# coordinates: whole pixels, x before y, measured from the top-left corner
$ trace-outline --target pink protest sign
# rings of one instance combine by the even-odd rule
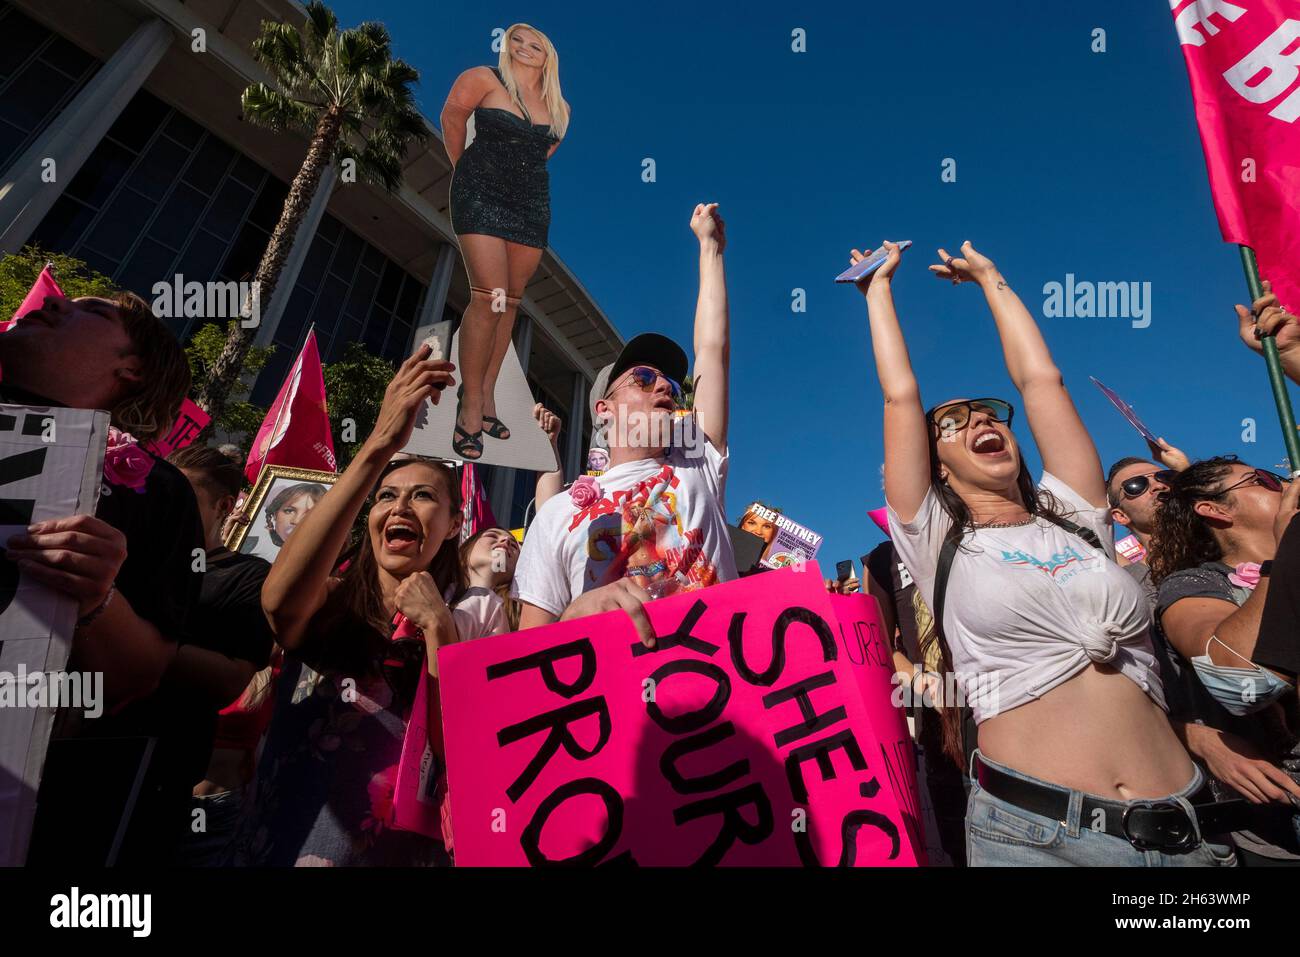
[[[889,774],[889,781],[918,857],[924,856],[924,842],[921,830],[922,813],[918,791],[916,757],[902,704],[888,639],[885,634],[876,600],[863,592],[847,595],[827,595],[837,619],[841,643],[856,675],[870,724]]]
[[[165,458],[173,452],[192,443],[194,439],[210,421],[210,416],[186,396],[183,401],[177,420],[163,437],[145,443],[147,449],[159,458]]]
[[[644,865],[915,865],[911,831],[865,702],[859,662],[885,651],[857,644],[858,630],[840,628],[815,562],[655,601],[645,607],[659,639],[656,649],[644,648],[622,611],[442,648],[439,653],[444,740],[457,863],[471,866],[617,863]]]

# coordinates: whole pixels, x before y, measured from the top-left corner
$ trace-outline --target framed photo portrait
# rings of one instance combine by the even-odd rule
[[[241,510],[248,520],[234,525],[225,543],[232,551],[256,555],[274,563],[285,540],[338,479],[337,473],[272,465],[264,468],[257,483],[246,498]]]

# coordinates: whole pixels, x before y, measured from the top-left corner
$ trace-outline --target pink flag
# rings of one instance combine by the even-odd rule
[[[888,521],[888,511],[887,507],[880,507],[880,508],[869,510],[868,514],[871,519],[880,529],[886,536],[892,538],[889,528]]]
[[[41,308],[46,297],[50,295],[63,296],[63,292],[53,277],[49,263],[42,270],[25,298],[10,320],[0,322],[0,332],[8,331],[17,321],[21,317],[28,313]]]
[[[313,330],[308,335],[303,347],[254,439],[245,467],[245,475],[252,484],[256,482],[264,466],[272,464],[330,471],[337,470],[327,411],[322,369]]]
[[[1300,309],[1300,217],[1295,200],[1300,194],[1300,5],[1291,0],[1169,0],[1186,62],[1216,210],[1224,240],[1254,247],[1262,276],[1270,280],[1280,300],[1292,310]]]
[[[463,520],[459,541],[465,541],[479,531],[497,525],[485,490],[480,481],[473,463],[467,462],[462,467],[462,486]]]

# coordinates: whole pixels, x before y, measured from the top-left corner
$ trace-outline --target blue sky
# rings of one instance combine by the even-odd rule
[[[524,20],[547,32],[559,48],[563,89],[574,110],[570,133],[552,161],[552,244],[625,337],[654,329],[690,345],[696,287],[696,246],[686,224],[695,201],[719,201],[727,222],[733,353],[729,518],[758,497],[825,535],[820,564],[861,555],[883,538],[865,514],[881,503],[881,406],[861,296],[832,282],[853,246],[876,245],[882,238],[914,240],[895,280],[896,300],[926,401],[958,395],[1016,397],[1006,374],[992,321],[976,288],[939,283],[926,272],[938,245],[953,250],[966,238],[995,260],[1039,322],[1105,462],[1146,451],[1140,438],[1087,380],[1093,374],[1127,398],[1152,429],[1196,458],[1229,452],[1271,468],[1285,455],[1263,363],[1238,342],[1232,305],[1247,298],[1236,248],[1221,242],[1209,191],[1182,58],[1164,0],[903,5],[735,4],[449,3],[397,0],[333,0],[343,25],[380,18],[393,32],[397,53],[421,69],[420,105],[435,121],[453,78],[470,66],[493,63],[491,31]],[[1151,283],[1151,323],[1136,329],[1127,318],[1043,318],[1044,284],[1078,280]],[[806,30],[807,53],[791,52],[793,29]],[[806,289],[807,311],[790,311],[794,288]],[[1106,30],[1106,53],[1091,52],[1093,29]],[[645,157],[656,161],[657,183],[640,179]],[[944,159],[956,160],[956,182],[940,181]],[[1242,441],[1246,418],[1257,421],[1257,442]]]

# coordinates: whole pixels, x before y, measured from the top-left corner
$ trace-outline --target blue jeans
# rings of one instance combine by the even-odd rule
[[[981,762],[1015,777],[1042,785],[1069,795],[1069,808],[1065,822],[1038,815],[990,795],[973,780],[966,818],[968,866],[1061,866],[1210,867],[1238,866],[1233,846],[1204,840],[1188,851],[1176,852],[1137,849],[1128,840],[1092,829],[1090,820],[1081,820],[1083,793],[1045,782],[994,763],[980,755]],[[1197,768],[1191,783],[1167,799],[1188,799],[1204,785],[1203,773]]]

